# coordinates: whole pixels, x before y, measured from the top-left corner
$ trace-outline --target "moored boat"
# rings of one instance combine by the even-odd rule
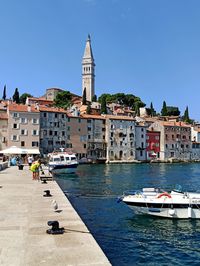
[[[78,162],[75,154],[71,152],[66,152],[62,150],[63,151],[58,152],[54,152],[49,154],[49,164],[48,162],[49,171],[53,173],[54,174],[65,174],[73,173],[76,171],[78,164]]]
[[[160,189],[154,188],[144,188],[140,191],[124,193],[124,194],[121,198],[121,200],[137,213],[147,214],[160,217],[171,218],[186,219],[191,218],[196,219],[200,219],[200,193],[188,192],[183,192],[180,186],[179,187],[169,192]]]

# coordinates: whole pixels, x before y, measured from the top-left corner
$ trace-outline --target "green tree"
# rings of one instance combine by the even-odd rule
[[[88,102],[86,112],[87,114],[91,114],[91,104],[92,103]]]
[[[27,97],[33,97],[31,94],[27,93],[23,93],[20,97],[19,99],[20,103],[25,104],[26,102]]]
[[[16,88],[13,96],[13,102],[16,102],[18,104],[20,102],[19,99],[19,93],[18,88]]]
[[[191,121],[189,117],[189,113],[188,106],[187,106],[184,113],[183,120],[184,122],[188,123],[192,122]]]
[[[92,98],[92,102],[97,102],[97,96],[95,94]]]
[[[103,98],[102,96],[101,103],[101,114],[107,114],[106,100],[106,96],[104,96]]]
[[[71,101],[72,97],[70,92],[68,91],[61,91],[63,92],[59,92],[56,96],[55,100],[54,101],[54,106],[66,109],[71,105]]]
[[[84,88],[82,98],[82,104],[85,105],[87,104],[86,95],[86,88]]]
[[[6,85],[4,85],[3,94],[3,95],[2,99],[5,100],[6,98]]]
[[[153,103],[151,101],[150,108],[150,114],[151,116],[155,116],[156,114],[156,112],[153,106]]]
[[[167,108],[167,115],[170,116],[179,116],[180,114],[179,108],[178,107],[170,106],[165,107]]]
[[[161,112],[162,117],[163,116],[167,116],[167,108],[166,103],[167,102],[163,101],[163,106]]]

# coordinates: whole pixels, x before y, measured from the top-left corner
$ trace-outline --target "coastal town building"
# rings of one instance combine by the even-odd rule
[[[114,161],[122,161],[130,162],[135,160],[135,127],[135,121],[133,118],[129,117],[107,116],[105,114],[106,120],[106,134],[107,152],[107,163]]]
[[[164,161],[169,159],[186,160],[190,160],[191,158],[191,150],[192,146],[191,137],[191,126],[182,122],[177,122],[159,121],[154,122],[149,128],[150,131],[159,131],[160,133],[160,159]]]
[[[92,51],[90,35],[88,35],[88,39],[87,39],[84,53],[82,61],[82,96],[85,89],[86,95],[86,100],[92,102],[92,99],[95,93],[95,66],[94,59]]]
[[[12,103],[14,104],[9,104],[7,108],[8,116],[8,140],[7,145],[8,147],[13,146],[30,149],[33,148],[38,148],[39,146],[39,131],[40,133],[39,109],[37,106],[33,105],[23,105]]]
[[[147,160],[146,151],[146,133],[147,125],[145,123],[141,122],[136,122],[135,129],[135,142],[136,156],[136,160],[141,161],[145,161]]]
[[[83,118],[87,119],[87,157],[89,161],[102,163],[106,161],[106,149],[107,147],[105,138],[106,130],[106,125],[105,127],[106,120],[105,118],[99,115],[82,115]]]
[[[147,160],[152,160],[161,158],[160,157],[160,132],[158,131],[151,131],[147,130],[146,135],[146,144]]]
[[[0,150],[2,150],[6,148],[7,148],[8,140],[8,118],[6,105],[5,107],[4,104],[1,104],[0,107]]]
[[[59,150],[60,148],[64,148],[77,153],[78,158],[86,157],[87,153],[87,120],[80,117],[76,117],[68,115],[67,111],[60,108],[56,108],[41,106],[40,109],[40,150],[42,154],[47,154],[55,150]]]

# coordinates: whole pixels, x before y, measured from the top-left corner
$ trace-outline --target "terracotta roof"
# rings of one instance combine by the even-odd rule
[[[127,116],[112,115],[105,115],[105,118],[107,118],[115,120],[124,120],[135,121],[135,118]]]
[[[39,110],[45,112],[53,112],[62,113],[66,113],[66,115],[68,111],[62,108],[54,107],[41,106],[43,105],[39,106]]]
[[[39,112],[39,111],[35,105],[30,105],[30,106],[19,104],[9,104],[8,107],[9,111],[22,112],[28,112],[29,107],[30,108],[30,112]]]
[[[166,126],[172,126],[183,127],[187,127],[191,128],[191,125],[189,124],[183,123],[185,122],[174,122],[170,121],[172,122],[168,121],[158,121],[161,125]]]
[[[105,120],[106,118],[100,115],[96,115],[86,114],[81,114],[81,117],[89,119],[98,119]]]

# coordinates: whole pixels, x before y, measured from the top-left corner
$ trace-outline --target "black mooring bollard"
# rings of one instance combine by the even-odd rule
[[[47,193],[42,196],[44,197],[52,197],[51,192],[50,194],[50,190],[44,190],[45,193]]]
[[[46,229],[46,233],[51,234],[63,234],[64,232],[64,228],[62,227],[63,228],[59,228],[59,222],[57,221],[49,221],[46,223],[50,226],[52,226],[52,228],[47,230]]]

